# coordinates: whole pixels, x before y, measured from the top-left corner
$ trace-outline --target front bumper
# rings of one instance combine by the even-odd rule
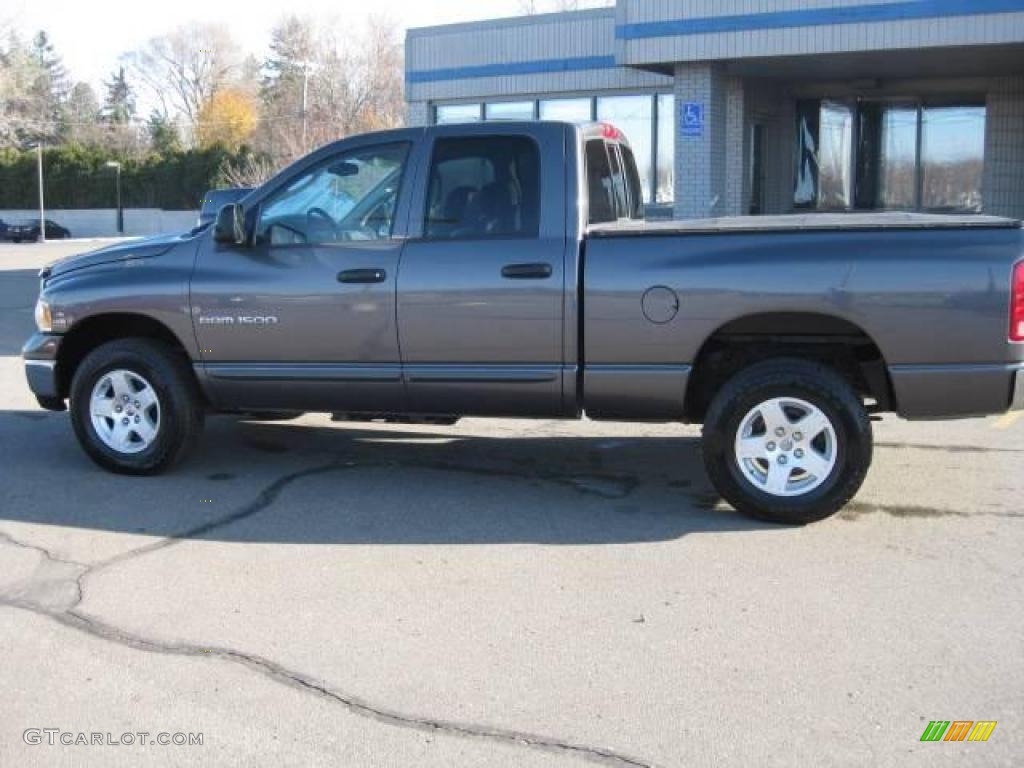
[[[58,356],[62,337],[50,334],[36,333],[27,341],[22,350],[28,384],[41,407],[50,410],[65,410],[64,396],[61,390],[58,366]]]

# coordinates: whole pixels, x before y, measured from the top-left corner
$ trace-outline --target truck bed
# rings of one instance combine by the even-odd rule
[[[650,222],[628,221],[590,226],[587,231],[589,237],[656,236],[667,236],[692,233],[697,234],[784,231],[906,230],[935,229],[998,229],[1021,228],[1021,221],[1000,217],[971,214],[932,214],[893,212],[876,213],[815,213],[761,216],[743,216]]]

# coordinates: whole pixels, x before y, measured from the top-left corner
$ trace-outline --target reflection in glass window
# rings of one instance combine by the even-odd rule
[[[853,128],[853,111],[850,106],[835,102],[823,102],[821,106],[818,164],[819,178],[818,203],[819,207],[829,209],[846,209],[852,205],[852,175],[851,171]]]
[[[569,122],[588,122],[592,120],[591,98],[569,98],[567,99],[553,99],[540,101],[539,105],[540,119]]]
[[[622,213],[627,218],[642,220],[645,214],[643,200],[644,195],[633,152],[628,145],[620,145],[620,149],[623,159],[623,169],[625,173],[625,181],[628,192],[629,203],[627,210]]]
[[[256,239],[275,245],[327,243],[345,241],[385,239],[390,236],[401,173],[408,150],[408,144],[395,144],[356,150],[335,157],[301,174],[282,189],[276,192],[261,205]]]
[[[656,183],[656,203],[670,203],[674,200],[675,142],[675,97],[671,94],[662,94],[658,97],[657,154]]]
[[[456,105],[438,105],[436,108],[436,124],[442,124],[476,122],[481,120],[481,104],[458,104]]]
[[[634,152],[644,192],[644,203],[650,202],[653,154],[652,138],[653,98],[649,95],[602,97],[597,99],[597,117],[599,121],[611,123],[625,134]]]
[[[818,200],[818,181],[819,177],[818,158],[818,142],[821,112],[821,103],[817,100],[802,100],[797,103],[797,130],[795,154],[796,164],[794,182],[794,208],[816,208]]]
[[[980,211],[982,207],[982,184],[984,161],[985,127],[986,112],[983,106],[924,107],[922,115],[922,207],[931,210],[957,210]]]
[[[986,107],[972,100],[936,104],[923,100],[864,99],[852,104],[810,100],[798,102],[797,171],[794,200],[795,207],[958,211],[981,211],[986,123]],[[857,145],[851,151],[850,142],[853,122],[857,121]],[[856,192],[851,204],[851,186]]]
[[[917,132],[917,106],[885,105],[881,110],[880,125],[881,134],[879,152],[879,196],[878,207],[889,209],[911,209],[915,206],[916,192]]]
[[[521,102],[505,102],[489,103],[485,105],[485,120],[530,120],[534,119],[534,102],[530,101],[525,101]]]

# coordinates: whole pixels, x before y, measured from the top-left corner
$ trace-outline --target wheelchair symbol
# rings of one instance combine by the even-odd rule
[[[704,105],[700,103],[684,103],[682,106],[682,123],[681,128],[683,136],[701,136],[703,132],[704,122]]]

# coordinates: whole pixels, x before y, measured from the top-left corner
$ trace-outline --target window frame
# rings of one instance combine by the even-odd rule
[[[422,206],[416,215],[419,234],[416,240],[426,243],[511,241],[533,240],[538,241],[543,238],[543,229],[542,222],[544,191],[544,166],[542,146],[535,136],[526,133],[484,132],[455,135],[435,135],[429,143],[429,152],[425,159]],[[530,143],[536,161],[537,201],[536,231],[532,233],[506,234],[487,236],[436,237],[428,235],[428,216],[430,209],[430,188],[439,144],[447,141],[458,142],[468,140],[492,140],[525,141]],[[501,121],[493,121],[482,125],[500,125]]]

